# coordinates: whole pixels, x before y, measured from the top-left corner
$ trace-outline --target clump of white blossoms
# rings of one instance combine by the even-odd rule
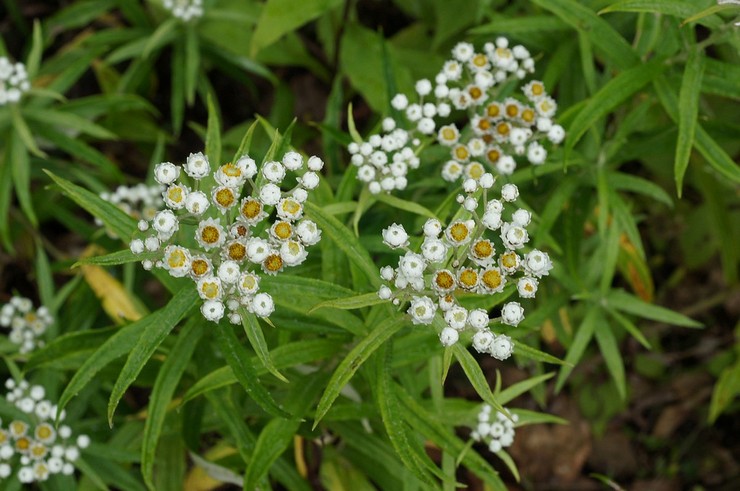
[[[202,17],[204,12],[203,7],[203,0],[163,0],[163,5],[173,16],[186,22]]]
[[[11,331],[8,337],[11,342],[19,346],[19,353],[25,354],[43,346],[44,342],[41,337],[52,323],[53,319],[48,309],[44,305],[34,311],[31,299],[15,296],[0,309],[0,326],[9,327]]]
[[[321,232],[314,222],[303,217],[304,205],[310,191],[319,186],[319,174],[324,162],[314,155],[304,162],[302,155],[292,151],[285,154],[281,161],[267,161],[259,171],[254,160],[245,154],[235,163],[226,163],[213,171],[207,157],[201,153],[191,154],[182,167],[168,162],[158,164],[155,169],[155,179],[166,188],[163,193],[165,207],[149,221],[139,221],[140,236],[131,241],[130,248],[135,254],[150,253],[142,262],[146,270],[155,267],[165,269],[172,277],[188,277],[193,281],[203,302],[201,311],[206,319],[217,322],[228,312],[229,322],[240,324],[242,308],[261,317],[267,317],[275,310],[271,295],[260,291],[260,274],[276,275],[285,268],[300,265],[308,257],[306,248],[320,241]],[[285,192],[280,186],[288,182],[288,172],[296,175],[293,187]]]
[[[45,398],[45,389],[39,385],[31,386],[24,380],[17,383],[12,379],[8,379],[5,384],[8,391],[4,398],[27,416],[22,419],[12,420],[7,426],[0,424],[0,481],[9,477],[16,471],[19,482],[26,484],[38,481],[46,481],[50,475],[57,474],[72,475],[75,469],[74,464],[80,456],[80,449],[86,448],[90,442],[89,436],[83,435],[73,436],[72,429],[63,423],[56,428],[57,407]],[[62,410],[59,420],[65,420],[65,414]]]
[[[164,188],[160,185],[149,186],[145,184],[141,183],[134,186],[118,186],[114,192],[110,193],[104,192],[100,194],[101,198],[113,204],[126,213],[136,219],[152,220],[158,211],[162,209],[164,205],[162,194]],[[102,226],[103,222],[96,217],[95,221],[97,225]]]
[[[384,119],[382,123],[384,133],[371,136],[368,141],[349,145],[352,163],[358,167],[357,178],[368,184],[368,189],[375,194],[406,188],[408,170],[419,166],[418,156],[422,149],[435,143],[449,148],[450,158],[442,167],[442,178],[451,182],[468,178],[478,179],[488,170],[504,175],[511,175],[517,167],[517,161],[525,160],[534,165],[544,164],[548,154],[548,146],[561,143],[565,136],[563,127],[553,122],[558,105],[546,91],[542,81],[533,80],[522,86],[521,94],[511,94],[510,86],[534,72],[534,61],[527,49],[519,44],[510,48],[507,38],[499,37],[492,43],[486,43],[480,53],[469,43],[459,43],[452,49],[452,56],[444,65],[433,81],[425,79],[416,82],[413,102],[405,94],[396,94],[390,104],[401,117]]]
[[[502,413],[497,411],[493,411],[490,405],[484,404],[477,417],[478,421],[477,425],[471,433],[471,437],[474,441],[486,443],[491,452],[499,452],[504,448],[512,445],[514,439],[515,433],[514,425],[518,422],[519,418],[516,414],[512,414],[510,419]]]
[[[527,299],[535,297],[540,277],[549,274],[552,264],[547,253],[534,249],[525,252],[529,238],[526,228],[531,220],[531,213],[521,208],[512,211],[504,206],[518,199],[518,188],[513,184],[505,184],[501,190],[501,199],[488,199],[488,192],[495,180],[491,173],[484,173],[479,180],[467,179],[463,186],[466,194],[457,196],[462,208],[446,227],[437,219],[428,219],[423,228],[423,241],[418,252],[409,249],[409,236],[402,225],[394,224],[383,231],[383,242],[391,248],[404,250],[396,268],[387,265],[381,269],[381,278],[389,283],[380,288],[378,294],[382,299],[391,300],[397,305],[410,301],[407,312],[415,324],[432,324],[436,316],[441,316],[445,325],[438,336],[445,347],[458,343],[461,331],[473,330],[472,345],[477,352],[489,354],[499,360],[506,360],[513,352],[514,343],[508,335],[491,332],[491,324],[499,330],[517,326],[524,318],[524,309],[519,302],[512,301],[502,304],[499,318],[491,319],[485,309],[467,309],[459,304],[457,294],[493,295],[501,293],[508,284],[515,288],[521,298]]]
[[[22,95],[30,89],[30,84],[24,63],[12,63],[6,56],[0,56],[0,106],[20,101]]]

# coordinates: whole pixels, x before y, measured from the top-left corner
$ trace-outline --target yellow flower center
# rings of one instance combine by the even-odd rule
[[[482,118],[478,121],[477,128],[482,131],[487,131],[490,129],[491,125],[490,121],[488,119]]]
[[[26,437],[22,437],[16,440],[16,449],[20,451],[20,452],[24,452],[28,450],[30,446],[30,441],[31,440]]]
[[[442,290],[449,290],[455,287],[455,280],[453,276],[447,271],[442,270],[437,272],[434,279],[435,284]]]
[[[493,103],[487,106],[487,113],[488,117],[494,118],[499,116],[501,109],[499,105],[495,103]]]
[[[478,283],[478,279],[479,275],[474,269],[468,268],[460,271],[458,278],[460,283],[463,288],[469,289],[475,287]]]
[[[246,246],[239,242],[232,242],[228,247],[228,255],[230,259],[237,261],[243,260],[246,256]]]
[[[221,171],[227,176],[232,177],[237,177],[237,178],[241,176],[241,170],[236,166],[235,166],[231,163],[227,163],[221,167]]]
[[[201,240],[208,244],[214,244],[218,242],[220,238],[220,232],[216,226],[208,225],[202,228],[201,235]]]
[[[540,110],[545,113],[549,111],[554,107],[552,103],[549,100],[545,99],[540,102],[539,105]]]
[[[472,99],[476,100],[480,98],[483,94],[482,90],[478,87],[474,86],[470,88],[468,92]]]
[[[468,229],[467,225],[461,222],[455,222],[450,228],[449,236],[455,241],[459,243],[464,241],[468,237],[469,233],[469,229]]]
[[[492,149],[487,152],[487,156],[488,160],[492,163],[496,163],[499,159],[501,155],[499,151],[496,149]]]
[[[199,277],[205,275],[209,270],[209,266],[207,261],[203,259],[196,259],[192,261],[191,270],[194,275]]]
[[[531,283],[527,282],[524,286],[524,290],[528,292],[532,292],[534,289],[533,285]]]
[[[282,240],[288,239],[292,234],[292,228],[290,223],[283,221],[279,221],[274,224],[273,230],[276,237]]]
[[[527,108],[522,111],[522,116],[521,114],[522,120],[523,120],[528,123],[530,123],[534,121],[535,117],[535,113],[531,108]]]
[[[285,199],[282,204],[282,208],[285,213],[289,215],[295,215],[301,211],[301,205],[297,201],[290,199]]]
[[[442,139],[448,141],[453,141],[457,138],[457,133],[451,128],[447,127],[442,130]]]
[[[183,191],[181,187],[177,186],[174,186],[169,188],[167,192],[169,200],[175,203],[180,203],[183,198]]]
[[[454,156],[459,160],[467,160],[469,157],[469,152],[467,148],[463,145],[459,145],[455,147],[454,152]]]
[[[256,278],[254,275],[248,274],[250,275],[245,275],[243,276],[241,285],[244,290],[250,291],[256,288],[257,284]]]
[[[533,83],[531,86],[531,93],[535,96],[539,96],[543,94],[544,92],[544,87],[542,84],[538,83]]]
[[[205,297],[209,299],[213,299],[218,297],[220,289],[218,284],[215,282],[204,282],[201,288],[201,290]]]
[[[49,438],[53,435],[53,431],[51,427],[47,424],[42,424],[36,427],[36,437],[41,440],[44,440]]]
[[[484,285],[490,289],[494,290],[500,286],[502,281],[501,276],[498,270],[494,269],[490,269],[483,272],[482,277],[482,281]]]
[[[271,254],[264,260],[263,265],[266,270],[270,272],[277,272],[282,268],[283,264],[283,260],[279,255],[275,254]]]
[[[504,136],[509,134],[510,130],[510,126],[507,122],[502,122],[497,125],[496,130],[498,134]]]
[[[473,65],[478,66],[476,67],[481,67],[485,66],[487,62],[487,57],[482,54],[478,54],[473,57],[472,61]]]
[[[226,208],[232,207],[236,200],[236,197],[233,191],[229,188],[220,188],[215,194],[215,200],[221,207]]]
[[[235,234],[239,237],[243,237],[247,236],[249,228],[244,225],[240,224],[236,226],[234,230]]]
[[[244,202],[241,208],[241,213],[247,220],[252,220],[258,217],[262,210],[262,204],[258,201],[254,199],[249,199]]]
[[[469,165],[468,170],[469,177],[474,179],[478,179],[484,174],[485,170],[481,164],[477,162],[474,162]]]
[[[507,268],[514,268],[518,265],[517,256],[515,252],[509,252],[502,255],[501,258],[502,265]]]
[[[177,249],[170,253],[167,260],[168,264],[171,268],[180,268],[184,266],[186,262],[187,258],[183,250]]]
[[[46,455],[47,451],[47,449],[44,445],[40,444],[34,444],[31,448],[31,452],[30,452],[33,457],[40,458]]]
[[[506,113],[508,117],[513,118],[519,115],[519,107],[515,104],[508,104],[506,107]]]
[[[473,246],[473,251],[476,257],[482,259],[490,257],[493,254],[494,248],[491,242],[487,239],[483,239],[476,242]]]

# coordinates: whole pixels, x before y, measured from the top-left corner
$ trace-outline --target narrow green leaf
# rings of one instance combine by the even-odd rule
[[[347,256],[366,276],[372,286],[376,288],[380,288],[381,282],[378,271],[366,249],[360,244],[358,238],[351,233],[345,226],[334,217],[325,213],[323,209],[314,204],[309,201],[305,203],[306,213],[319,227],[326,236],[336,244]]]
[[[40,137],[51,142],[57,147],[67,153],[71,156],[90,163],[98,167],[113,179],[123,180],[123,176],[120,169],[103,154],[80,139],[76,139],[69,136],[63,131],[47,125],[35,124],[34,129],[35,134]]]
[[[259,359],[267,370],[277,378],[282,381],[287,383],[288,379],[281,374],[275,366],[271,358],[269,350],[263,333],[256,316],[245,309],[240,309],[243,327],[247,336]]]
[[[102,477],[98,474],[97,469],[90,465],[83,456],[77,459],[74,464],[76,468],[80,470],[82,474],[90,480],[98,489],[103,490],[109,490]]]
[[[610,308],[607,308],[607,312],[621,325],[628,332],[643,345],[646,349],[651,350],[652,346],[639,329],[627,318],[614,309]]]
[[[505,405],[506,404],[520,395],[528,391],[532,388],[552,378],[556,374],[552,373],[548,373],[530,378],[514,384],[508,387],[495,396],[501,405]]]
[[[721,373],[713,391],[709,409],[708,421],[713,424],[719,416],[729,405],[740,392],[740,360],[737,360],[734,364],[724,369]]]
[[[500,450],[499,452],[496,452],[496,456],[504,462],[507,467],[514,477],[517,482],[520,482],[521,479],[516,464],[508,453],[504,450]]]
[[[491,22],[468,30],[468,34],[477,35],[501,35],[502,33],[515,34],[526,34],[534,32],[538,33],[552,31],[562,31],[570,29],[568,24],[555,17],[544,15],[529,15],[525,17],[503,18],[505,17],[497,18]]]
[[[144,59],[149,57],[152,52],[161,48],[177,37],[175,31],[180,21],[174,17],[168,17],[165,21],[160,24],[157,28],[148,38],[141,52],[141,58]]]
[[[380,324],[355,346],[339,365],[330,379],[318,405],[313,427],[315,428],[325,415],[344,387],[354,375],[359,368],[375,350],[403,327],[407,321],[405,317],[394,319],[388,319]]]
[[[22,139],[17,132],[12,132],[10,144],[8,149],[12,165],[11,170],[11,174],[16,195],[23,211],[33,227],[38,227],[38,220],[33,205],[31,193],[31,178],[30,176],[31,164],[30,158]]]
[[[420,204],[402,199],[387,193],[381,193],[375,196],[377,200],[400,210],[407,211],[422,216],[430,218],[438,218],[433,212]]]
[[[375,292],[355,296],[342,298],[334,300],[330,300],[322,302],[316,305],[308,312],[309,314],[319,309],[327,307],[348,310],[356,309],[379,304],[387,302],[387,300],[382,300],[376,292]]]
[[[140,254],[135,254],[127,249],[99,256],[88,257],[82,258],[72,266],[74,268],[83,265],[111,266],[143,261],[147,259],[154,260],[162,255],[162,251],[144,252]]]
[[[622,290],[612,290],[606,298],[608,305],[618,310],[647,319],[685,327],[696,328],[702,328],[702,324],[679,313],[672,310],[645,302],[639,298]]]
[[[556,383],[555,390],[557,394],[562,388],[567,378],[582,356],[592,337],[595,329],[600,328],[608,328],[608,326],[597,326],[599,315],[598,307],[591,307],[587,312],[583,320],[579,326],[568,349],[565,359],[566,365],[561,368]]]
[[[226,360],[231,367],[235,376],[250,397],[269,414],[290,419],[291,415],[278,405],[264,386],[259,382],[256,370],[246,351],[239,341],[234,332],[232,325],[223,322],[219,324],[215,334],[218,339],[219,345]]]
[[[507,412],[492,392],[488,382],[478,362],[461,343],[456,343],[450,349],[459,363],[471,384],[480,397],[488,404],[498,411],[506,414]]]
[[[704,54],[695,47],[689,51],[689,56],[685,68],[679,95],[678,116],[678,134],[674,165],[674,171],[677,193],[680,199],[682,193],[682,188],[684,175],[688,166],[696,130],[698,114],[700,93],[702,88],[702,80],[704,69]]]
[[[233,157],[232,162],[237,162],[243,155],[248,155],[251,148],[251,145],[255,128],[256,128],[259,120],[255,120],[249,127],[245,133],[242,139],[238,148]]]
[[[66,131],[78,131],[100,139],[115,139],[116,135],[105,128],[79,115],[64,111],[60,111],[47,108],[40,109],[32,108],[24,108],[23,113],[27,118],[40,124],[44,124],[57,126]]]
[[[523,343],[517,342],[514,348],[514,355],[521,356],[530,359],[551,364],[564,365],[568,365],[569,363],[566,359],[565,361]]]
[[[637,65],[641,60],[624,38],[605,20],[597,15],[587,6],[575,0],[533,0],[535,4],[552,12],[574,28],[587,32],[594,46],[598,47],[610,63],[621,69],[625,69]]]
[[[149,398],[148,412],[144,429],[141,453],[141,460],[142,474],[147,485],[150,489],[154,489],[153,476],[154,462],[157,446],[164,424],[168,406],[174,394],[178,384],[206,328],[207,321],[199,316],[194,316],[186,324],[178,335],[176,342],[159,371]]]
[[[197,300],[197,292],[188,285],[183,288],[169,301],[167,305],[158,311],[160,320],[147,328],[138,339],[130,351],[129,355],[114,385],[109,399],[108,410],[108,420],[111,427],[115,410],[127,389],[135,380],[150,358],[165,338],[180,320],[190,311],[194,308]]]
[[[205,145],[206,150],[206,154],[212,167],[215,166],[220,166],[221,160],[221,136],[220,121],[214,99],[209,95],[207,103],[208,109],[208,122]]]
[[[605,320],[600,314],[598,321],[604,325],[600,328],[595,330],[594,334],[609,371],[615,383],[621,399],[624,400],[626,396],[626,381],[624,367],[622,360],[622,356],[615,336],[611,328]]]
[[[683,18],[693,15],[697,9],[697,0],[623,0],[612,4],[599,11],[599,15],[610,12],[644,12],[653,14],[657,13],[675,16]]]
[[[655,78],[664,68],[663,61],[658,58],[649,62],[627,69],[606,83],[594,96],[590,98],[587,104],[576,117],[569,130],[566,145],[566,150],[572,149],[589,128],[623,102]]]
[[[35,242],[36,246],[36,253],[35,270],[36,280],[38,284],[40,301],[42,305],[46,306],[55,314],[53,307],[55,292],[55,285],[50,263],[42,242],[38,237]]]
[[[99,219],[112,231],[118,236],[125,239],[132,236],[133,232],[137,229],[136,220],[114,205],[104,200],[95,194],[81,187],[55,175],[49,171],[45,171],[64,192],[69,197],[84,209]]]
[[[41,23],[39,19],[34,19],[31,49],[29,52],[26,62],[26,68],[29,80],[33,80],[36,76],[38,72],[41,60],[44,44]]]
[[[9,107],[12,119],[14,131],[20,138],[23,144],[28,150],[28,151],[37,156],[43,158],[47,157],[47,154],[40,149],[37,145],[35,139],[24,118],[19,107],[15,104],[10,104]]]
[[[713,15],[719,12],[730,9],[737,9],[737,6],[734,4],[721,4],[717,5],[714,5],[691,16],[687,18],[682,22],[682,26],[688,23],[694,22],[704,18],[708,16]]]
[[[170,109],[173,131],[178,136],[183,126],[186,95],[185,94],[185,59],[184,46],[180,43],[175,43],[172,50],[171,66],[170,70],[171,76],[170,103],[171,109]]]
[[[660,186],[646,179],[636,176],[619,172],[610,172],[608,178],[608,183],[616,189],[638,193],[656,200],[663,203],[672,208],[673,206],[673,200]]]
[[[197,83],[197,79],[201,63],[200,58],[199,39],[194,26],[190,24],[185,26],[185,92],[188,105],[192,105],[194,101]]]
[[[66,357],[72,357],[81,352],[88,351],[93,351],[104,343],[114,334],[120,331],[119,328],[111,327],[112,328],[97,329],[85,331],[76,331],[64,334],[56,338],[41,348],[32,352],[33,353],[24,367],[27,372],[35,369],[52,363]]]
[[[353,103],[349,103],[347,109],[347,117],[348,131],[352,139],[355,143],[362,144],[363,140],[356,128],[353,115],[352,104]]]

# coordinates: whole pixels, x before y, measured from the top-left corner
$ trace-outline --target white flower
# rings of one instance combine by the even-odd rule
[[[523,277],[518,280],[517,285],[517,289],[520,297],[525,298],[534,298],[538,288],[538,282],[535,278],[529,277]]]
[[[504,244],[507,249],[518,249],[528,242],[529,238],[527,231],[522,227],[508,222],[504,222],[501,228],[501,238]]]
[[[393,108],[400,111],[405,109],[408,105],[408,100],[406,96],[402,94],[396,94],[391,101],[391,104]]]
[[[429,218],[425,223],[423,227],[423,232],[426,237],[434,237],[434,238],[438,237],[442,230],[442,226],[440,221],[433,218]]]
[[[487,327],[489,322],[489,318],[487,312],[482,309],[474,309],[469,312],[467,320],[471,327],[477,330],[483,329]]]
[[[440,341],[443,346],[448,347],[454,345],[458,341],[459,337],[459,333],[454,329],[449,327],[445,327],[441,332],[439,337]]]
[[[419,96],[423,97],[427,95],[431,92],[432,88],[431,82],[427,79],[422,79],[417,81],[415,85],[415,89]]]
[[[321,237],[321,231],[313,221],[305,219],[298,223],[295,229],[296,234],[306,246],[309,246],[318,243]]]
[[[562,126],[558,125],[553,125],[550,129],[547,134],[547,138],[554,144],[558,144],[562,142],[565,136],[565,132]]]
[[[179,222],[177,218],[171,210],[162,210],[155,215],[152,226],[158,234],[163,240],[168,238],[178,230],[179,226]]]
[[[238,263],[232,260],[228,260],[223,262],[222,262],[218,269],[217,273],[222,282],[229,284],[233,284],[237,282],[241,273]]]
[[[474,53],[474,49],[472,44],[464,42],[460,42],[454,47],[452,51],[453,57],[460,62],[467,62],[473,57]]]
[[[182,277],[186,275],[190,272],[191,260],[191,255],[188,249],[174,245],[169,245],[165,248],[162,262],[162,266],[174,277]]]
[[[271,161],[264,164],[262,171],[265,178],[269,181],[273,183],[279,183],[285,178],[286,172],[286,168],[279,162],[275,161]]]
[[[386,300],[390,299],[392,295],[392,291],[391,290],[388,286],[384,285],[379,288],[378,295],[382,300]]]
[[[437,263],[443,261],[447,255],[447,247],[444,242],[433,237],[426,237],[421,247],[422,253],[425,259],[431,263]]]
[[[530,162],[534,165],[538,165],[543,164],[547,156],[547,152],[540,144],[536,142],[532,142],[529,146],[527,150],[527,157]]]
[[[225,242],[226,234],[219,221],[212,218],[209,218],[201,221],[195,233],[195,237],[199,245],[206,250],[210,250],[214,248],[219,247]]]
[[[433,320],[437,307],[431,299],[425,296],[421,297],[413,297],[409,308],[407,312],[411,315],[413,324],[430,324]]]
[[[315,189],[319,184],[319,177],[317,173],[310,171],[304,174],[300,179],[301,184],[307,189],[310,190]]]
[[[512,216],[512,223],[521,227],[524,227],[528,226],[531,220],[531,213],[524,209],[518,209]]]
[[[553,266],[548,254],[536,249],[534,249],[526,254],[523,262],[525,271],[529,274],[538,278],[548,275]]]
[[[237,167],[241,169],[243,174],[245,178],[252,178],[257,172],[257,168],[256,163],[253,159],[246,155],[243,155],[237,162]]]
[[[276,205],[279,201],[281,196],[281,192],[279,187],[272,183],[266,183],[260,190],[259,196],[261,201],[266,205],[271,206]]]
[[[201,307],[201,312],[205,319],[210,321],[217,322],[223,317],[225,310],[224,305],[221,301],[215,300],[206,300]]]
[[[306,258],[308,253],[300,242],[293,240],[288,240],[281,245],[280,250],[280,256],[286,265],[291,266],[295,266],[302,263]]]
[[[421,278],[427,265],[426,261],[421,255],[407,251],[406,254],[399,259],[399,271],[407,278],[412,278],[416,277]]]
[[[499,174],[504,175],[511,175],[516,168],[516,162],[512,156],[506,155],[502,155],[496,163],[496,169]]]
[[[188,212],[197,215],[201,215],[210,207],[210,203],[206,195],[201,191],[193,191],[188,194],[185,203],[185,207]]]
[[[270,246],[268,242],[264,240],[257,237],[253,237],[248,240],[247,247],[247,255],[250,261],[254,263],[260,263],[266,259],[270,252]]]
[[[201,179],[209,175],[211,171],[209,162],[207,157],[200,152],[193,154],[192,152],[189,156],[184,167],[186,174],[195,179]]]
[[[382,231],[383,243],[392,249],[407,247],[409,244],[409,237],[403,226],[399,224],[394,223]]]
[[[283,156],[282,163],[288,170],[295,171],[301,168],[303,164],[303,160],[302,156],[298,153],[293,151],[289,151]]]
[[[508,183],[503,186],[501,191],[502,199],[510,202],[515,200],[519,197],[519,192],[517,186],[510,183]]]
[[[144,249],[144,244],[142,240],[140,239],[133,239],[130,243],[130,249],[132,253],[137,254],[143,253]]]
[[[502,322],[507,325],[516,326],[524,319],[524,310],[521,305],[517,302],[509,302],[503,305],[501,313]]]
[[[468,313],[467,309],[460,306],[454,306],[445,312],[445,321],[448,325],[450,327],[457,330],[462,330],[465,326],[467,321]]]
[[[164,185],[168,185],[172,183],[179,177],[180,173],[180,168],[169,162],[164,162],[157,165],[154,170],[154,176],[156,181],[160,184]]]
[[[475,333],[472,339],[472,344],[474,349],[479,353],[484,353],[489,352],[491,345],[494,340],[494,336],[488,329],[484,329]]]
[[[324,163],[322,159],[316,156],[310,156],[307,162],[307,166],[310,171],[317,172],[321,171],[324,165]]]
[[[256,315],[260,317],[269,317],[273,312],[275,308],[274,303],[272,298],[269,294],[265,293],[259,293],[254,296],[251,304],[252,312]]]
[[[498,335],[491,344],[490,349],[490,354],[495,358],[502,361],[510,357],[513,352],[514,345],[510,337],[503,335]]]
[[[500,228],[502,224],[501,213],[493,211],[486,211],[481,219],[481,223],[486,227],[491,230],[496,230]]]

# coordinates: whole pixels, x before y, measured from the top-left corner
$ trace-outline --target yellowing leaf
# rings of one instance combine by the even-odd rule
[[[136,321],[143,317],[146,313],[136,300],[125,289],[121,283],[104,269],[98,266],[88,265],[81,265],[80,268],[85,279],[97,297],[101,300],[103,309],[114,322],[122,324],[126,321]],[[89,246],[83,253],[82,257],[90,256],[99,251],[95,246]]]
[[[202,464],[209,463],[214,460],[228,457],[237,453],[233,447],[221,446],[217,446],[206,452],[203,459],[194,466],[187,475],[183,487],[184,491],[209,491],[220,487],[225,483],[214,478],[209,471],[214,469],[208,469]]]
[[[622,234],[620,241],[620,251],[618,261],[618,265],[623,276],[629,283],[632,289],[638,297],[647,302],[652,302],[654,297],[654,285],[649,268],[643,257],[641,257],[638,251],[629,239],[626,234]]]

